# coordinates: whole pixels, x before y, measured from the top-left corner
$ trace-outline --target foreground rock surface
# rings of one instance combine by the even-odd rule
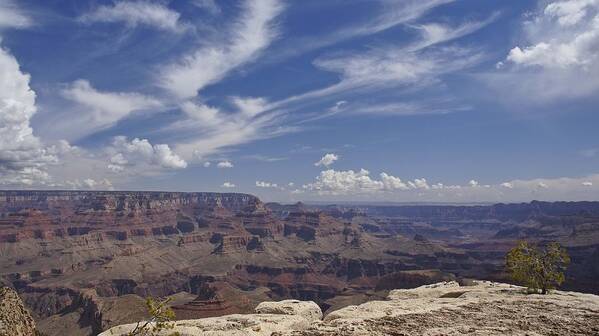
[[[356,306],[349,306],[331,313],[322,320],[316,320],[312,302],[302,302],[291,300],[276,302],[266,302],[257,307],[258,314],[234,315],[204,319],[177,321],[174,328],[163,335],[178,332],[183,336],[208,335],[263,335],[267,336],[300,335],[310,336],[325,335],[544,335],[599,335],[599,296],[572,292],[555,291],[548,295],[526,295],[521,287],[483,281],[474,281],[471,286],[461,286],[456,282],[444,282],[411,289],[391,291],[386,301],[372,301]],[[126,335],[135,325],[130,324],[115,327],[99,335],[106,336]]]
[[[33,336],[37,335],[36,328],[34,320],[23,304],[16,292],[9,288],[3,286],[0,290],[0,336]]]

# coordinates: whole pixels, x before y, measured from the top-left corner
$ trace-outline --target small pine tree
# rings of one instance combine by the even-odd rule
[[[540,290],[542,294],[546,294],[548,290],[560,285],[564,282],[565,278],[564,273],[570,260],[566,250],[561,247],[559,243],[555,242],[547,244],[545,248],[541,249],[528,243],[523,241],[518,244],[518,246],[509,251],[506,257],[506,267],[512,278],[516,282],[527,286],[529,291],[536,293]]]
[[[157,300],[149,296],[146,300],[146,306],[150,315],[150,319],[142,322],[138,322],[134,329],[128,333],[128,336],[151,336],[158,335],[160,332],[174,328],[174,323],[171,322],[175,319],[175,313],[168,305],[171,299]],[[168,336],[179,336],[179,332],[174,332]]]

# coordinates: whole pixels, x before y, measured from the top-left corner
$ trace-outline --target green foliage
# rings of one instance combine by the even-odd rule
[[[161,334],[161,332],[174,328],[174,323],[171,322],[175,319],[175,313],[168,305],[171,299],[157,300],[149,296],[146,300],[146,306],[150,315],[150,319],[142,322],[138,322],[136,326],[127,336],[153,336]],[[179,336],[179,332],[174,332],[168,335],[171,336]]]
[[[506,267],[512,278],[516,282],[528,287],[529,291],[536,293],[540,290],[542,294],[546,294],[549,289],[553,289],[563,283],[565,279],[564,273],[570,260],[566,250],[561,247],[559,243],[555,242],[550,243],[543,248],[539,248],[526,242],[520,242],[518,246],[509,251],[506,257]]]

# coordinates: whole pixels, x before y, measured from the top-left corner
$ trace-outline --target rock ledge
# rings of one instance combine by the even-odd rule
[[[557,334],[562,335],[599,335],[599,296],[572,292],[555,291],[547,295],[525,295],[522,287],[484,281],[475,281],[472,286],[461,286],[456,282],[444,282],[411,289],[390,291],[387,301],[372,301],[356,306],[349,306],[333,312],[321,320],[322,313],[315,303],[290,300],[275,302],[264,302],[256,308],[256,314],[234,315],[203,319],[177,321],[173,330],[184,336],[258,335],[273,336],[293,335],[297,336],[338,335],[533,335]],[[135,325],[131,324],[114,327],[99,336],[115,336],[126,335]]]

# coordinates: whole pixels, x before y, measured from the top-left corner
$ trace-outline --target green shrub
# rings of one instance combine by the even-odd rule
[[[548,244],[543,248],[539,248],[526,242],[520,242],[518,246],[509,251],[506,257],[506,267],[511,276],[514,281],[523,285],[527,286],[530,292],[546,294],[549,289],[553,289],[557,286],[561,285],[565,279],[564,273],[570,261],[568,254],[558,243],[554,242]]]
[[[157,300],[149,296],[146,300],[146,306],[150,315],[150,319],[142,322],[138,322],[136,326],[127,336],[152,336],[157,335],[162,332],[174,328],[174,323],[172,322],[175,318],[175,313],[168,305],[171,299]],[[179,336],[179,332],[174,332],[168,335],[171,336]]]

